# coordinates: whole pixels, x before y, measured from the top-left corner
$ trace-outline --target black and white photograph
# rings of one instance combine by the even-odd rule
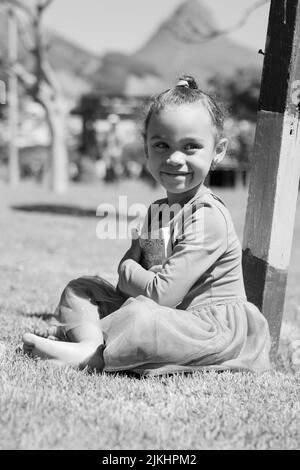
[[[50,450],[91,451],[95,465],[123,466],[202,465],[202,450],[300,450],[300,439],[300,171],[300,0],[0,0],[0,451]]]

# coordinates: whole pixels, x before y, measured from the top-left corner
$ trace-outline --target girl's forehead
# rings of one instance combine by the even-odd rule
[[[152,114],[148,126],[148,133],[150,134],[153,132],[157,133],[160,130],[166,132],[178,131],[181,133],[189,132],[196,133],[214,132],[214,128],[210,114],[206,107],[201,103],[194,103],[192,104],[172,105],[168,105],[160,110]]]

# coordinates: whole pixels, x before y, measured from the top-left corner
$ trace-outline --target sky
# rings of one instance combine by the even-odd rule
[[[45,25],[88,50],[100,55],[108,51],[117,51],[130,54],[139,49],[149,38],[163,21],[169,18],[173,12],[184,0],[54,0],[45,14]],[[247,24],[233,34],[228,36],[236,41],[255,50],[264,49],[268,19],[269,5],[267,4],[255,11],[250,17]],[[217,24],[221,28],[226,28],[236,23],[250,6],[256,3],[256,0],[199,0],[211,9]]]

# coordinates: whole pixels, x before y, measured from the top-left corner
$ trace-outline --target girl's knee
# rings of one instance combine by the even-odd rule
[[[151,299],[143,295],[140,295],[136,297],[135,300],[142,303],[153,306],[154,305],[156,305],[155,301],[154,301]]]
[[[136,297],[130,297],[121,305],[124,307],[128,305],[134,305],[138,308],[140,308],[140,304],[153,305],[154,301],[142,295],[140,295]]]
[[[72,280],[68,283],[63,291],[63,296],[67,296],[79,294],[86,291],[86,287],[85,285],[86,283],[84,278],[78,278]]]
[[[57,310],[59,310],[61,315],[64,308],[71,309],[77,304],[79,299],[86,297],[87,293],[85,287],[80,278],[69,281],[62,293]]]
[[[56,310],[60,324],[70,327],[70,325],[79,325],[85,322],[97,324],[99,320],[99,314],[98,305],[94,300],[92,288],[90,279],[80,277],[69,282],[63,291],[58,306]]]
[[[74,294],[74,287],[73,281],[70,281],[66,286],[62,292],[60,302],[60,304],[65,304],[70,297]]]
[[[149,325],[156,322],[157,309],[155,309],[155,302],[143,296],[138,296],[142,298],[136,298],[134,302],[130,304],[129,308],[131,312],[135,318],[135,322],[145,326],[149,327]]]

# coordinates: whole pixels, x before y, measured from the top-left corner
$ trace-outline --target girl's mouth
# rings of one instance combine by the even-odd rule
[[[169,176],[186,176],[192,174],[189,172],[171,172],[161,171],[161,173]]]

